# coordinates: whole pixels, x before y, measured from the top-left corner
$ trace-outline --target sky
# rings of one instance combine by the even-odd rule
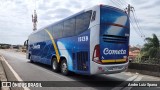
[[[131,11],[131,24],[130,41],[130,45],[135,45],[133,46],[139,45],[143,45],[145,42],[144,38],[147,37],[151,37],[154,32],[158,37],[160,39],[160,11],[159,13],[160,7],[160,0],[0,0],[0,43],[4,43],[18,45],[16,44],[23,45],[24,41],[27,40],[28,36],[33,32],[32,27],[32,19],[31,15],[33,14],[34,9],[36,9],[38,17],[38,29],[62,19],[67,17],[87,8],[91,7],[95,5],[103,4],[112,6],[117,7],[124,10],[127,6],[129,3],[133,8],[134,6],[134,11],[133,9],[134,15]],[[134,23],[138,21],[138,24]],[[136,25],[138,25],[139,29],[138,29]]]

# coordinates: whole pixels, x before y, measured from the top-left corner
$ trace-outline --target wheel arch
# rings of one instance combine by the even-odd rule
[[[65,59],[67,63],[67,58],[64,56],[60,56],[60,59],[58,63],[59,65],[62,61],[63,60]],[[52,54],[51,63],[52,64],[53,57],[54,58],[58,59],[57,58],[55,54],[53,56]]]

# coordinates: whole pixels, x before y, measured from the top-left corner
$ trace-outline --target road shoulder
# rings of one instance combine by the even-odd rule
[[[0,54],[0,81],[7,81],[7,79],[6,75],[2,62],[2,56]],[[2,87],[4,88],[1,87],[2,90],[11,90],[7,87]],[[2,85],[1,84],[1,86],[2,86]]]
[[[1,64],[3,68],[4,74],[5,72],[6,80],[6,81],[10,82],[11,81],[22,81],[22,80],[18,75],[8,63],[3,56],[0,57],[1,61]],[[8,88],[4,87],[6,88],[2,88],[2,90],[11,90],[9,89],[14,90],[31,90],[29,88],[25,87],[9,87],[11,88],[7,87]],[[17,77],[18,77],[18,78],[17,79]]]

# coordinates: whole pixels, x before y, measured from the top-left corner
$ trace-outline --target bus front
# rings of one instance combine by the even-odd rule
[[[106,6],[100,5],[99,20],[99,30],[98,35],[99,35],[98,39],[98,43],[96,44],[95,45],[93,50],[91,66],[92,66],[91,73],[94,74],[104,73],[108,74],[117,73],[124,71],[128,68],[128,63],[129,45],[129,39],[130,31],[129,20],[128,16],[125,12],[121,10],[110,6]]]

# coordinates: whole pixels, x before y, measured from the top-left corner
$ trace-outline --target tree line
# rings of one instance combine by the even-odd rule
[[[10,44],[6,44],[0,43],[0,49],[9,49],[11,45]]]
[[[145,42],[146,42],[141,50],[140,55],[140,59],[141,57],[140,62],[143,63],[158,64],[160,64],[160,42],[157,36],[155,35],[157,34],[153,34],[152,37],[149,37],[145,38]]]

